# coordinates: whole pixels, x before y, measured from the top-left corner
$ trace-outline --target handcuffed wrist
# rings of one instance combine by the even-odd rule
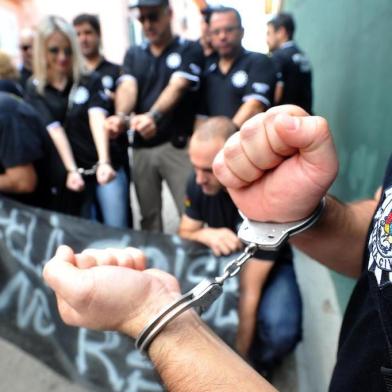
[[[130,116],[124,112],[117,112],[115,115],[120,118],[123,123],[129,122],[130,120]]]

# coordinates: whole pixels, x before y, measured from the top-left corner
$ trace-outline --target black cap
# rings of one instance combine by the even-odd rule
[[[144,7],[162,6],[166,6],[169,5],[169,1],[167,0],[130,0],[129,4],[129,8]]]

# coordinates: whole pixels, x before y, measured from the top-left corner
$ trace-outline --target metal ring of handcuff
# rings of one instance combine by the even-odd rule
[[[321,215],[326,203],[324,197],[314,212],[308,217],[303,220],[287,223],[258,222],[250,220],[245,217],[238,231],[238,237],[247,245],[239,257],[229,262],[226,266],[222,275],[211,279],[204,279],[192,289],[183,295],[178,299],[161,310],[145,327],[138,336],[135,343],[136,348],[143,353],[147,352],[149,346],[153,340],[166,325],[172,320],[190,308],[199,308],[200,312],[204,311],[222,294],[225,280],[233,277],[239,273],[242,267],[255,253],[258,249],[267,250],[277,250],[288,238],[305,230],[315,224]]]

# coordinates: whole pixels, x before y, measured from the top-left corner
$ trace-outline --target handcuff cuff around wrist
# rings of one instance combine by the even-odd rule
[[[67,173],[78,173],[83,176],[90,176],[95,175],[99,166],[104,165],[111,165],[111,162],[109,161],[98,161],[98,162],[89,168],[85,168],[79,167],[81,168],[76,168],[69,170],[67,170]]]
[[[204,279],[192,289],[172,303],[168,305],[155,316],[145,327],[137,337],[135,343],[136,348],[143,353],[147,353],[149,347],[153,340],[162,330],[168,323],[190,308],[198,308],[200,313],[206,310],[223,292],[223,285],[225,281],[237,275],[240,271],[242,267],[255,253],[258,249],[270,251],[275,251],[279,249],[281,245],[291,237],[313,226],[319,220],[326,203],[325,196],[320,202],[315,211],[308,217],[302,220],[286,223],[259,222],[250,220],[245,217],[239,229],[238,234],[239,239],[247,245],[242,253],[236,258],[228,263],[225,267],[222,275],[211,279],[209,278]]]

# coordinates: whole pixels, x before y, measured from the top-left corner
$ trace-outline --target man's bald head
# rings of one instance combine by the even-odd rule
[[[200,125],[195,131],[192,136],[191,143],[193,138],[198,141],[209,141],[215,139],[221,139],[225,141],[233,134],[235,133],[237,129],[232,120],[227,117],[221,116],[212,117],[207,120]]]
[[[228,138],[236,131],[236,127],[230,119],[226,117],[213,117],[204,122],[196,129],[191,138],[189,149],[189,156],[195,172],[196,178],[196,182],[202,189],[203,193],[210,195],[216,195],[222,187],[212,172],[212,164],[215,157],[223,146]]]

